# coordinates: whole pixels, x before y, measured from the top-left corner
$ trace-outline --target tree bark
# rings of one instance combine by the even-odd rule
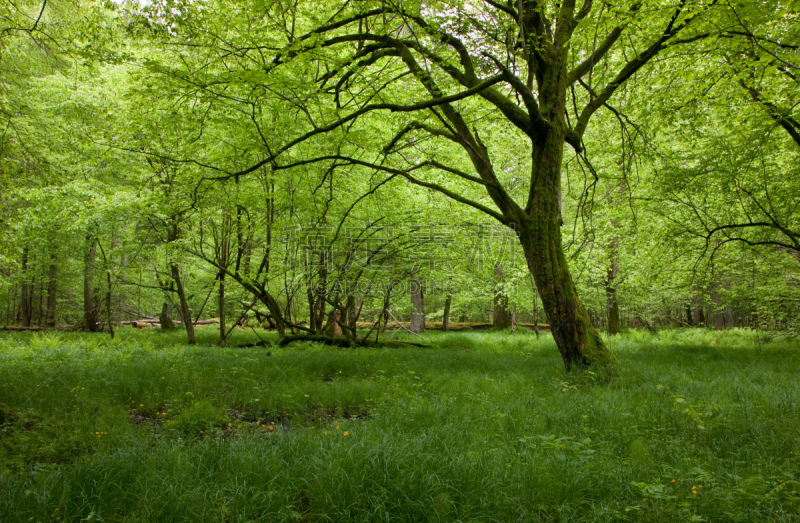
[[[451,303],[452,299],[452,295],[448,295],[445,302],[443,318],[443,325],[442,327],[444,332],[447,332],[449,328],[449,320]]]
[[[171,275],[176,284],[176,290],[179,298],[182,322],[186,329],[188,341],[189,344],[194,344],[195,340],[194,325],[185,292],[185,289],[180,274],[179,268],[174,262],[171,266]]]
[[[411,278],[411,300],[413,308],[410,325],[410,330],[415,333],[422,333],[425,329],[425,321],[424,304],[423,287],[421,281],[415,278]]]

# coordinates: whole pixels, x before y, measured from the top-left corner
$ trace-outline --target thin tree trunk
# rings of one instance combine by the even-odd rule
[[[452,299],[452,295],[448,295],[445,302],[443,320],[443,331],[446,332],[449,330],[449,320],[451,303]]]
[[[112,288],[111,271],[109,265],[109,260],[102,246],[98,240],[96,243],[100,248],[103,259],[104,268],[107,276],[106,281],[107,285],[105,301],[106,303],[107,320],[110,336],[113,340],[115,334],[113,324],[111,301],[112,297]]]
[[[218,313],[219,319],[220,341],[224,340],[226,335],[226,311],[225,276],[226,276],[225,272],[220,272],[218,276],[219,281],[218,298]]]
[[[733,312],[731,306],[727,302],[724,310],[725,324],[726,328],[734,328],[734,321]],[[727,280],[724,286],[726,291],[730,292],[731,288],[731,281]],[[728,298],[726,301],[730,302],[730,294],[728,294]]]
[[[533,281],[533,277],[531,274],[532,286],[532,291],[533,299],[532,297],[533,313],[533,321],[534,331],[536,335],[537,340],[541,339],[538,326],[538,309],[537,290],[534,282]]]
[[[723,311],[721,305],[721,295],[718,291],[718,284],[716,284],[714,289],[711,294],[711,298],[714,305],[714,318],[715,330],[721,331],[725,329]]]
[[[700,296],[700,290],[698,286],[694,287],[693,307],[694,311],[693,312],[694,322],[692,323],[696,326],[701,327],[705,326],[705,316],[703,310],[702,302]]]
[[[316,309],[316,302],[314,292],[310,282],[307,288],[307,298],[309,310],[309,329],[315,334],[319,334],[317,329],[316,316],[317,318]]]
[[[21,288],[21,294],[20,317],[22,326],[27,327],[31,327],[32,306],[31,301],[30,290],[32,286],[28,280],[28,261],[29,251],[27,246],[23,248],[22,267],[22,274],[23,278]]]
[[[617,258],[614,257],[610,267],[607,272],[606,293],[608,321],[608,333],[612,335],[620,334],[621,330],[619,308],[617,297],[616,281],[617,271]]]
[[[496,329],[505,329],[511,327],[511,318],[508,311],[508,299],[503,288],[503,285],[505,281],[501,263],[495,263],[495,270],[496,283],[494,301],[493,324]]]
[[[357,321],[357,305],[355,296],[347,296],[345,305],[347,326],[354,328]]]
[[[49,269],[47,300],[47,325],[50,327],[55,327],[57,323],[56,313],[57,311],[57,275],[58,271],[57,260],[57,254],[53,253],[51,256],[51,263]]]
[[[511,326],[511,331],[513,334],[516,330],[517,307],[516,304],[514,304],[510,319]]]
[[[37,313],[37,319],[36,324],[43,327],[46,323],[46,293],[47,273],[43,270],[40,278],[39,291]]]
[[[382,319],[383,325],[380,327],[379,332],[376,336],[376,342],[380,333],[381,334],[386,330],[388,323],[389,317],[389,313],[390,297],[391,289],[387,289],[386,294],[385,292],[383,303],[383,307],[381,312],[381,316],[379,320]]]
[[[413,308],[410,325],[410,330],[415,333],[422,333],[425,329],[425,321],[424,304],[423,287],[421,281],[415,278],[411,279],[411,299]]]
[[[97,330],[97,313],[94,296],[93,278],[95,265],[97,244],[94,235],[89,235],[85,238],[90,245],[85,256],[84,265],[83,291],[84,305],[84,325],[85,329],[93,332]]]
[[[218,306],[220,342],[224,341],[227,335],[226,320],[226,271],[230,264],[232,251],[231,240],[232,229],[233,225],[231,217],[226,210],[224,210],[220,227],[218,233],[214,235],[215,243],[215,253],[218,265],[224,270],[218,270],[217,279],[219,283],[218,294]],[[236,225],[236,270],[238,271],[240,262],[242,258],[244,245],[241,207],[237,206]],[[236,183],[238,192],[238,186],[239,182],[237,177]]]
[[[347,296],[345,304],[345,309],[344,320],[348,328],[347,331],[347,336],[355,338],[357,318],[356,299],[354,296]]]
[[[185,289],[181,278],[179,268],[176,264],[171,264],[171,271],[172,277],[176,284],[176,289],[180,302],[181,315],[186,329],[188,341],[189,344],[195,344],[195,339],[194,326],[192,316],[189,307],[185,292]]]

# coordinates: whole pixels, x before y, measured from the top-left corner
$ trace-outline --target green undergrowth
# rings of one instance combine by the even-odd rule
[[[551,337],[525,332],[424,333],[429,348],[377,348],[343,349],[299,343],[285,347],[218,347],[214,329],[198,329],[198,346],[185,346],[180,332],[139,331],[123,327],[114,341],[103,335],[63,333],[3,333],[0,337],[0,521],[797,521],[800,508],[800,349],[794,341],[743,330],[719,332],[690,329],[650,333],[634,331],[605,340],[620,362],[613,375],[594,370],[566,374]],[[236,331],[231,344],[258,342],[253,332]],[[274,334],[259,332],[262,338],[275,341]]]

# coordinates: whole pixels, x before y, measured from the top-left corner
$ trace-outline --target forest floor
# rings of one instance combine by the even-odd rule
[[[425,333],[432,348],[342,349],[304,344],[277,347],[217,348],[215,326],[198,328],[199,345],[187,348],[180,331],[168,333],[121,328],[117,337],[72,333],[0,333],[0,521],[379,521],[798,521],[800,506],[800,346],[794,340],[765,340],[762,333],[740,330],[717,332],[689,329],[650,333],[632,332],[607,340],[620,363],[616,372],[565,373],[551,337],[527,332]],[[234,344],[257,341],[251,331],[234,332]]]

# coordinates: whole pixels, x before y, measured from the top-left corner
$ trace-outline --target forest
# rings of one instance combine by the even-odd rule
[[[0,5],[0,482],[0,518],[4,521],[795,521],[800,510],[800,272],[800,0],[7,0]]]

